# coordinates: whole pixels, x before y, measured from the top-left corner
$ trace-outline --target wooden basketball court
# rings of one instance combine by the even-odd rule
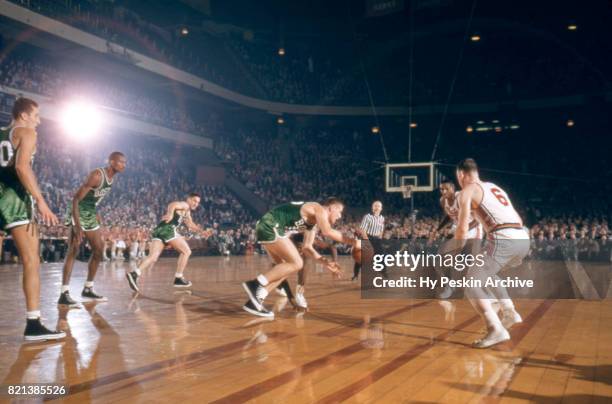
[[[58,310],[56,303],[61,284],[61,264],[45,264],[41,270],[42,312],[47,324],[69,331],[64,342],[24,344],[22,338],[25,311],[20,266],[0,266],[1,301],[5,312],[0,318],[0,383],[63,383],[69,386],[69,395],[53,401],[119,403],[214,402],[218,403],[261,402],[417,402],[540,402],[603,403],[612,401],[612,301],[560,300],[531,300],[515,302],[526,322],[512,329],[512,341],[487,350],[474,350],[469,346],[484,326],[467,301],[441,302],[434,300],[360,300],[359,284],[347,280],[333,281],[330,275],[311,268],[306,293],[311,308],[308,313],[297,313],[282,297],[270,296],[267,303],[278,311],[275,321],[254,317],[240,310],[247,298],[239,283],[269,267],[266,257],[192,258],[185,276],[194,283],[191,294],[172,290],[175,259],[161,259],[154,269],[142,277],[142,294],[134,297],[124,277],[128,263],[106,263],[100,269],[96,282],[96,291],[109,297],[107,303],[85,304],[84,309]],[[86,270],[84,263],[76,263],[71,288],[72,297],[79,298]],[[342,261],[347,278],[353,261],[343,256]]]

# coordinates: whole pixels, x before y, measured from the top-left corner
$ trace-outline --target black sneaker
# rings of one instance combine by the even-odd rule
[[[182,277],[175,277],[173,286],[179,288],[187,288],[192,286],[192,284],[191,282],[186,280]]]
[[[35,319],[27,319],[26,327],[24,333],[24,337],[25,341],[36,341],[55,340],[65,338],[66,336],[65,332],[61,331],[52,331],[48,329],[41,323],[40,318]]]
[[[104,302],[108,300],[106,297],[99,295],[94,292],[92,287],[84,287],[81,296],[85,299],[93,301]]]
[[[244,310],[251,314],[262,317],[270,318],[274,318],[274,312],[271,311],[267,309],[266,309],[263,305],[261,310],[257,309],[249,299],[245,304],[244,303],[243,310]]]
[[[138,292],[139,292],[138,281],[139,276],[135,271],[131,271],[125,274],[128,281],[130,287],[133,291]]]
[[[265,289],[256,279],[245,282],[243,282],[242,285],[250,300],[255,308],[259,310],[263,309],[263,304],[264,296],[266,296]]]
[[[72,299],[69,293],[69,291],[64,291],[66,292],[61,293],[58,301],[58,305],[66,306],[70,308],[79,308],[80,304],[76,301]]]
[[[278,294],[291,300],[292,298],[293,300],[294,296],[287,280],[285,279],[284,281],[280,283],[276,290]]]

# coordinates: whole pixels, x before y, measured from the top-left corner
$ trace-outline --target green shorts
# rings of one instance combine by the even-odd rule
[[[23,190],[17,190],[0,183],[0,228],[7,230],[23,225],[31,223],[33,217],[34,205],[32,197],[28,193]]]
[[[165,223],[159,223],[155,228],[152,233],[152,240],[159,240],[166,244],[172,240],[182,237],[177,231],[176,227],[172,225]]]
[[[288,237],[283,229],[272,215],[265,214],[256,224],[256,233],[257,241],[262,244],[271,243],[275,242],[278,238],[286,238]]]
[[[79,218],[80,226],[83,231],[94,231],[100,229],[100,224],[98,220],[97,215],[95,210],[85,209],[79,209]],[[65,223],[66,226],[75,226],[74,220],[72,216],[72,210],[73,209],[69,208],[66,216]]]

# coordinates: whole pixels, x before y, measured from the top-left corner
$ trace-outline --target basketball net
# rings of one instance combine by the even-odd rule
[[[412,194],[413,186],[413,185],[408,184],[410,185],[404,185],[402,188],[402,193],[403,199],[410,199]]]

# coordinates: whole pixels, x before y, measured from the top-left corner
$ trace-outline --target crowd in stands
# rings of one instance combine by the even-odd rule
[[[245,251],[247,238],[254,238],[253,215],[243,207],[228,189],[222,186],[195,185],[195,166],[190,161],[198,151],[175,150],[175,146],[161,141],[143,140],[139,143],[131,143],[119,137],[106,138],[104,144],[86,144],[72,143],[48,128],[41,128],[45,135],[39,137],[34,163],[34,169],[45,198],[62,223],[65,222],[67,209],[75,192],[92,169],[105,166],[108,155],[115,150],[123,151],[127,158],[127,167],[124,173],[118,174],[113,181],[113,189],[98,208],[104,222],[103,233],[107,243],[108,257],[119,257],[129,253],[135,243],[144,246],[150,237],[150,232],[159,221],[170,202],[183,199],[190,191],[201,194],[201,205],[192,214],[194,221],[212,232],[207,244],[223,253]],[[43,257],[49,259],[46,254],[52,254],[57,250],[60,258],[65,251],[66,245],[65,241],[69,235],[68,227],[61,225],[50,227],[42,227],[41,232]],[[190,237],[200,239],[202,235],[185,233]]]
[[[273,205],[297,198],[312,200],[321,200],[330,195],[341,195],[351,207],[367,205],[370,190],[365,180],[366,171],[370,163],[357,141],[348,149],[345,143],[352,140],[353,132],[342,129],[336,130],[307,128],[290,130],[289,137],[277,136],[275,132],[238,129],[237,131],[217,140],[215,146],[218,157],[228,163],[231,174],[240,180],[259,197]]]
[[[78,95],[86,97],[99,106],[134,118],[191,134],[210,135],[220,127],[220,121],[214,112],[207,114],[198,114],[198,121],[194,120],[178,102],[162,102],[159,97],[153,98],[134,88],[128,87],[112,78],[95,75],[90,71],[86,73],[74,73],[54,67],[53,63],[42,58],[30,58],[11,54],[3,59],[0,65],[0,84],[14,88],[31,92],[59,99],[69,100]]]
[[[220,73],[221,69],[217,66],[213,66],[209,61],[216,59],[209,48],[203,47],[205,41],[201,36],[191,41],[181,37],[179,28],[170,29],[147,20],[133,10],[108,2],[96,2],[75,0],[67,2],[61,2],[50,0],[12,0],[17,4],[75,27],[127,48],[199,76],[226,87],[233,85],[233,80]],[[129,62],[129,55],[127,51],[124,55]],[[176,6],[169,3],[170,7]]]
[[[54,212],[63,220],[72,195],[85,178],[89,170],[103,165],[114,144],[121,144],[119,148],[128,158],[127,170],[116,177],[112,191],[101,205],[108,259],[138,258],[146,253],[150,230],[155,226],[169,202],[183,198],[189,192],[199,192],[202,196],[202,204],[193,214],[195,222],[212,231],[212,235],[203,241],[199,235],[186,234],[200,245],[205,241],[207,254],[232,255],[262,253],[255,236],[255,216],[247,211],[224,186],[194,186],[194,166],[190,164],[191,157],[187,151],[171,152],[167,144],[152,142],[142,143],[114,142],[111,138],[109,144],[88,147],[77,144],[69,144],[58,134],[46,133],[40,137],[34,165],[41,187]],[[243,147],[234,147],[230,141],[219,142],[216,150],[219,156],[234,164],[228,168],[271,206],[297,199],[320,200],[333,193],[346,200],[348,208],[338,228],[351,234],[359,225],[359,216],[351,207],[368,206],[370,195],[360,193],[359,178],[344,187],[341,181],[360,168],[359,164],[353,166],[344,159],[341,143],[316,129],[304,129],[294,134],[299,141],[285,144],[278,137],[257,135],[245,132],[237,133],[236,138]],[[519,208],[532,234],[532,257],[552,259],[556,258],[609,260],[612,243],[612,233],[608,224],[611,219],[609,212],[580,215],[556,214],[544,217],[545,210]],[[453,235],[450,226],[437,230],[442,215],[435,201],[438,195],[431,193],[431,201],[423,200],[416,206],[418,213],[401,212],[385,204],[386,227],[384,238],[411,239],[424,250]],[[62,259],[69,231],[66,225],[42,228],[42,255],[45,260]],[[317,144],[323,145],[338,158],[332,159]],[[341,254],[351,253],[347,246],[337,246]],[[572,212],[571,208],[558,207],[559,211]],[[285,152],[288,160],[283,163],[281,158]],[[88,150],[96,150],[95,156]]]
[[[194,33],[183,39],[176,28],[168,30],[141,16],[143,10],[131,9],[111,3],[82,1],[60,2],[45,0],[13,0],[18,4],[128,47],[229,88],[251,95],[259,94],[241,76],[240,70],[232,67],[237,61],[229,54],[235,55],[264,90],[266,99],[299,104],[369,105],[372,100],[376,105],[406,105],[411,97],[413,102],[421,104],[441,104],[446,102],[451,81],[453,84],[453,102],[475,102],[509,100],[539,96],[564,96],[586,91],[599,91],[604,87],[610,88],[610,83],[601,72],[603,68],[568,48],[536,36],[529,41],[515,32],[491,33],[486,42],[465,49],[465,55],[454,79],[459,43],[436,37],[415,43],[414,73],[411,77],[408,67],[409,42],[405,41],[389,46],[379,40],[350,40],[345,44],[330,38],[326,46],[320,46],[320,42],[305,39],[286,48],[283,57],[278,54],[278,45],[274,45],[267,39],[247,40],[243,37],[208,37],[202,33]],[[451,51],[431,54],[430,49],[444,48]],[[214,48],[227,49],[229,53],[225,51],[215,53]],[[174,121],[183,122],[185,117],[177,117]],[[164,9],[155,11],[163,15]]]

